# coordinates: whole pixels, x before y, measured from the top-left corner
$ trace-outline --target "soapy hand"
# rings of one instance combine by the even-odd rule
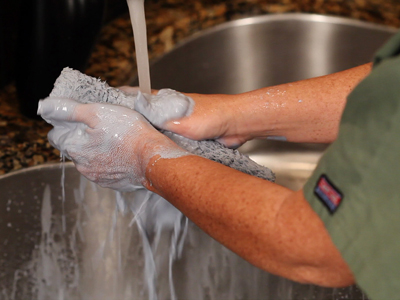
[[[170,131],[194,140],[199,140],[212,139],[217,140],[228,147],[237,147],[253,137],[239,131],[237,124],[239,123],[240,111],[236,109],[235,102],[239,98],[234,95],[214,95],[188,94],[184,95],[172,90],[164,89],[159,91],[154,91],[152,96],[147,95],[145,99],[140,93],[135,103],[135,110],[139,112],[147,118],[156,127]],[[125,86],[118,88],[126,93],[131,94],[138,94],[138,88],[134,87]]]
[[[151,158],[157,156],[164,158],[174,158],[189,154],[152,127],[142,115],[130,109],[116,105],[96,103],[92,104],[83,104],[70,99],[49,98],[39,102],[38,114],[42,116],[46,121],[55,127],[48,134],[49,142],[75,163],[77,170],[90,180],[102,186],[122,191],[132,191],[144,185],[146,168]]]

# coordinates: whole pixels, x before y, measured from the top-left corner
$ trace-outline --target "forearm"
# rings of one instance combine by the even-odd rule
[[[331,142],[336,139],[341,116],[345,105],[347,96],[360,81],[370,72],[371,64],[367,64],[344,71],[324,76],[276,86],[265,88],[234,96],[226,102],[224,111],[231,119],[228,123],[233,124],[230,130],[239,135],[248,135],[252,138],[264,138],[270,136],[285,137],[288,141],[299,142],[316,142],[320,143]]]
[[[159,159],[153,158],[153,162],[149,163],[146,174],[148,179],[147,188],[159,194],[168,200],[205,231],[217,240],[253,264],[265,270],[297,281],[329,286],[340,286],[352,283],[352,275],[331,241],[322,223],[304,199],[301,192],[295,192],[267,181],[247,175],[214,162],[195,156],[186,156],[176,159]]]

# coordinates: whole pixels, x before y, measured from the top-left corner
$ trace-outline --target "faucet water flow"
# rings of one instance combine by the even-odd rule
[[[151,87],[149,66],[149,62],[147,44],[147,37],[145,16],[144,7],[144,0],[127,0],[132,26],[134,37],[135,49],[140,91],[145,94],[151,94]]]

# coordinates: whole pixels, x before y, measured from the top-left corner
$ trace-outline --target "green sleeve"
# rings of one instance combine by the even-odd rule
[[[373,70],[369,76],[359,84],[349,96],[342,118],[338,138],[328,149],[321,159],[315,171],[304,187],[304,194],[310,204],[323,221],[333,241],[352,270],[359,285],[372,300],[400,299],[400,32],[378,52]]]

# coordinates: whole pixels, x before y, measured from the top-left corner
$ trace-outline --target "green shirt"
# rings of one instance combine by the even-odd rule
[[[373,71],[354,90],[349,96],[342,118],[338,138],[328,149],[322,158],[313,174],[304,187],[305,197],[323,221],[333,241],[352,270],[358,284],[372,300],[389,300],[400,299],[400,31],[376,54]]]

